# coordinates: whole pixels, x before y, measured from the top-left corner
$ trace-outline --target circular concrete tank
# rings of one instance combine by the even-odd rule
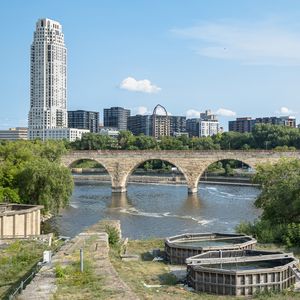
[[[197,291],[221,295],[244,296],[249,296],[260,292],[271,291],[280,291],[289,287],[295,283],[297,274],[297,269],[296,265],[298,262],[291,253],[271,252],[267,251],[245,250],[239,251],[219,251],[209,252],[187,259],[187,279],[188,285],[192,287]]]
[[[256,240],[249,236],[238,234],[205,233],[193,233],[189,234],[184,234],[170,237],[165,240],[165,245],[166,259],[169,263],[174,264],[185,264],[185,260],[190,257],[199,254],[209,251],[218,250],[230,250],[247,249],[251,249],[256,244]]]

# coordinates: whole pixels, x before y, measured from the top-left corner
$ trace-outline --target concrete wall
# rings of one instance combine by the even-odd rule
[[[295,276],[288,265],[283,265],[283,266],[271,269],[266,269],[252,270],[240,272],[211,269],[203,269],[191,266],[188,269],[188,278],[189,286],[193,287],[197,291],[221,295],[244,296],[256,295],[256,293],[270,291],[281,291],[288,288],[295,283]]]
[[[40,235],[40,211],[43,206],[31,206],[26,209],[16,210],[13,209],[0,213],[0,239],[9,238],[21,238]]]

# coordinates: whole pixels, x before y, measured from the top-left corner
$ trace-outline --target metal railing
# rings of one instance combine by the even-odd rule
[[[11,291],[10,289],[6,298],[9,300],[11,300],[15,299],[16,296],[22,293],[23,289],[29,284],[34,277],[39,271],[43,265],[42,260],[38,261],[33,267],[19,282],[15,288],[13,292],[9,292]]]
[[[35,276],[45,264],[44,262],[43,264],[43,258],[41,258],[22,278],[21,280],[10,288],[4,297],[4,299],[12,300],[16,298],[16,296],[20,295],[25,288],[32,280]],[[51,256],[55,255],[64,244],[70,240],[70,238],[68,237],[60,236],[58,240],[64,240],[64,243],[53,250],[52,249],[52,254]]]

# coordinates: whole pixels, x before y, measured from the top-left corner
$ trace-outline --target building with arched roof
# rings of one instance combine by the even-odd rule
[[[152,134],[155,138],[159,138],[163,136],[170,136],[170,120],[166,108],[159,104],[155,106],[155,107],[152,114]]]

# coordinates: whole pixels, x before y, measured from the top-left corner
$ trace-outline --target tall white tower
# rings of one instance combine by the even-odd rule
[[[39,19],[36,24],[36,29],[34,33],[34,38],[31,46],[30,69],[30,108],[28,120],[29,134],[29,139],[41,138],[42,140],[46,140],[46,133],[47,129],[62,128],[67,128],[67,50],[64,41],[64,37],[60,23],[49,19]]]

